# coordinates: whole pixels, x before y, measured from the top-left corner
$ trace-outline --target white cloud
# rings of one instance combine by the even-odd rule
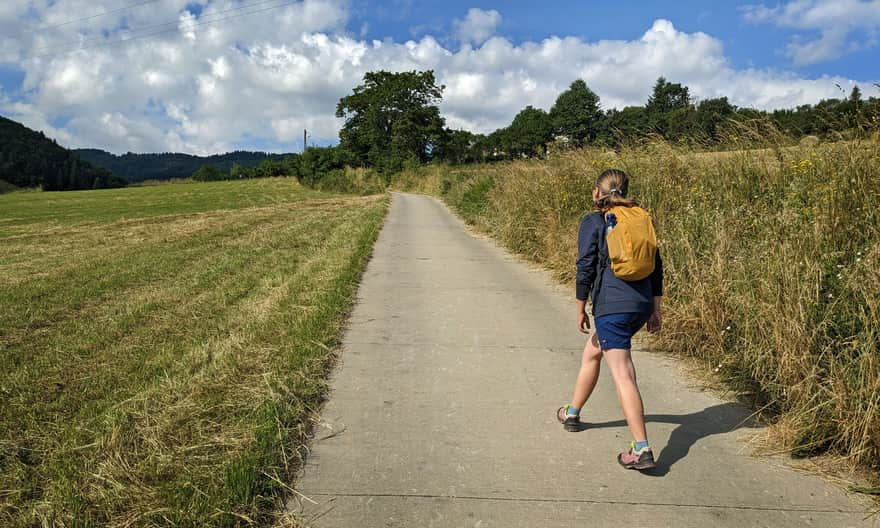
[[[431,36],[404,42],[364,40],[346,30],[347,16],[344,0],[309,0],[277,10],[236,19],[232,22],[184,27],[190,37],[176,31],[120,45],[97,47],[43,58],[27,53],[13,61],[26,73],[20,96],[0,96],[0,113],[46,132],[70,147],[101,147],[115,152],[180,151],[204,154],[263,144],[297,151],[305,127],[316,141],[335,141],[341,122],[334,114],[337,101],[360,83],[364,72],[380,69],[393,70],[433,69],[446,90],[440,109],[450,125],[484,133],[509,124],[514,115],[527,105],[549,109],[559,93],[580,77],[601,96],[604,109],[644,103],[658,75],[688,85],[694,95],[704,98],[728,95],[734,104],[763,108],[789,107],[839,95],[834,83],[849,88],[855,81],[842,78],[803,79],[790,73],[766,70],[736,70],[727,62],[721,42],[706,34],[680,32],[667,20],[657,20],[639,39],[589,42],[573,37],[552,37],[542,41],[516,44],[500,36],[491,36],[476,48],[466,45],[450,50]],[[120,26],[121,18],[91,19],[83,27],[72,25],[37,34],[23,43],[25,49],[49,46]],[[34,24],[58,23],[101,10],[99,6],[62,0],[40,10]],[[132,28],[182,19],[174,1],[162,0],[152,9],[131,10],[127,24]],[[227,0],[209,4],[197,20],[240,4]],[[9,20],[0,19],[0,27],[11,25]],[[63,15],[53,14],[66,5]],[[107,10],[116,2],[106,0]],[[27,17],[20,9],[14,16]]]
[[[470,8],[463,20],[455,20],[454,25],[457,37],[462,44],[466,44],[470,43],[478,45],[484,42],[494,34],[497,27],[502,22],[502,16],[497,10],[484,10],[477,8]]]
[[[876,45],[876,36],[880,29],[880,0],[791,0],[783,5],[769,8],[764,5],[748,5],[743,8],[743,13],[746,20],[755,23],[767,23],[808,32],[819,32],[818,37],[804,39],[804,35],[797,35],[786,46],[786,53],[796,65],[807,65],[831,60],[853,51]]]

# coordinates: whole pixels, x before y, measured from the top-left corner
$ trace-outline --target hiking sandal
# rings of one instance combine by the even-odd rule
[[[558,409],[556,415],[558,421],[563,424],[564,430],[571,432],[579,432],[581,429],[581,423],[578,415],[568,415],[567,412],[570,407],[570,404],[566,404]]]
[[[631,449],[627,452],[623,452],[618,455],[618,461],[620,465],[626,469],[647,470],[656,467],[653,453],[650,447],[644,449],[640,452],[635,452],[635,442],[631,442]]]

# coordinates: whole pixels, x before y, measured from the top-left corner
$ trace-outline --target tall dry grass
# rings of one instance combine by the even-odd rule
[[[875,139],[810,146],[770,146],[757,150],[734,150],[721,153],[697,153],[658,143],[613,152],[597,150],[558,153],[543,161],[524,161],[460,168],[438,166],[402,174],[397,187],[442,196],[471,222],[499,239],[505,246],[546,266],[563,282],[573,280],[577,226],[581,217],[592,209],[590,192],[598,172],[609,167],[621,167],[632,176],[631,194],[654,213],[666,269],[665,328],[653,346],[667,352],[699,358],[776,423],[770,430],[777,442],[796,455],[828,452],[845,456],[855,464],[877,469],[880,453],[880,255],[880,144]]]

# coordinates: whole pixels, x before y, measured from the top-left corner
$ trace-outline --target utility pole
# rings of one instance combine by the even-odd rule
[[[303,138],[303,152],[305,152],[307,148],[307,129],[304,129]]]

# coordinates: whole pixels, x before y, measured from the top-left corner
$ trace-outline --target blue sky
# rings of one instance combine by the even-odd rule
[[[698,99],[726,95],[737,105],[768,109],[817,102],[859,85],[865,94],[877,96],[880,0],[786,0],[770,2],[574,2],[560,3],[510,2],[325,0],[152,0],[145,6],[131,0],[58,0],[48,3],[25,0],[5,0],[0,7],[0,114],[42,130],[67,146],[104,148],[116,152],[179,151],[207,154],[235,149],[299,150],[304,127],[315,144],[333,144],[341,122],[333,114],[336,101],[358,84],[364,72],[376,69],[433,69],[446,88],[441,108],[449,126],[485,133],[505,125],[527,104],[549,109],[559,92],[581,77],[601,96],[604,109],[643,103],[658,75],[685,84]],[[120,44],[119,38],[144,35],[147,29],[170,21],[170,31]]]
[[[856,79],[877,78],[880,67],[880,57],[876,48],[867,48],[821,63],[797,66],[784,54],[785,46],[791,39],[819,37],[820,30],[799,31],[795,29],[751,22],[744,17],[744,10],[757,2],[712,2],[685,0],[673,2],[641,1],[619,2],[601,1],[569,2],[565,9],[546,9],[536,13],[535,2],[488,2],[476,3],[458,0],[440,2],[396,0],[389,2],[359,0],[353,3],[355,15],[349,25],[350,31],[359,32],[363,23],[367,23],[367,37],[378,39],[391,37],[398,41],[421,37],[427,34],[451,34],[453,21],[472,7],[497,11],[504,16],[497,32],[515,42],[537,41],[553,36],[575,36],[587,41],[604,40],[628,40],[637,38],[658,18],[668,19],[681,31],[706,33],[723,42],[726,55],[735,68],[771,68],[787,70],[805,76],[838,75]],[[859,30],[851,34],[852,40],[868,40],[867,32]],[[454,38],[448,37],[448,42],[454,46]],[[779,4],[771,1],[767,6]]]

